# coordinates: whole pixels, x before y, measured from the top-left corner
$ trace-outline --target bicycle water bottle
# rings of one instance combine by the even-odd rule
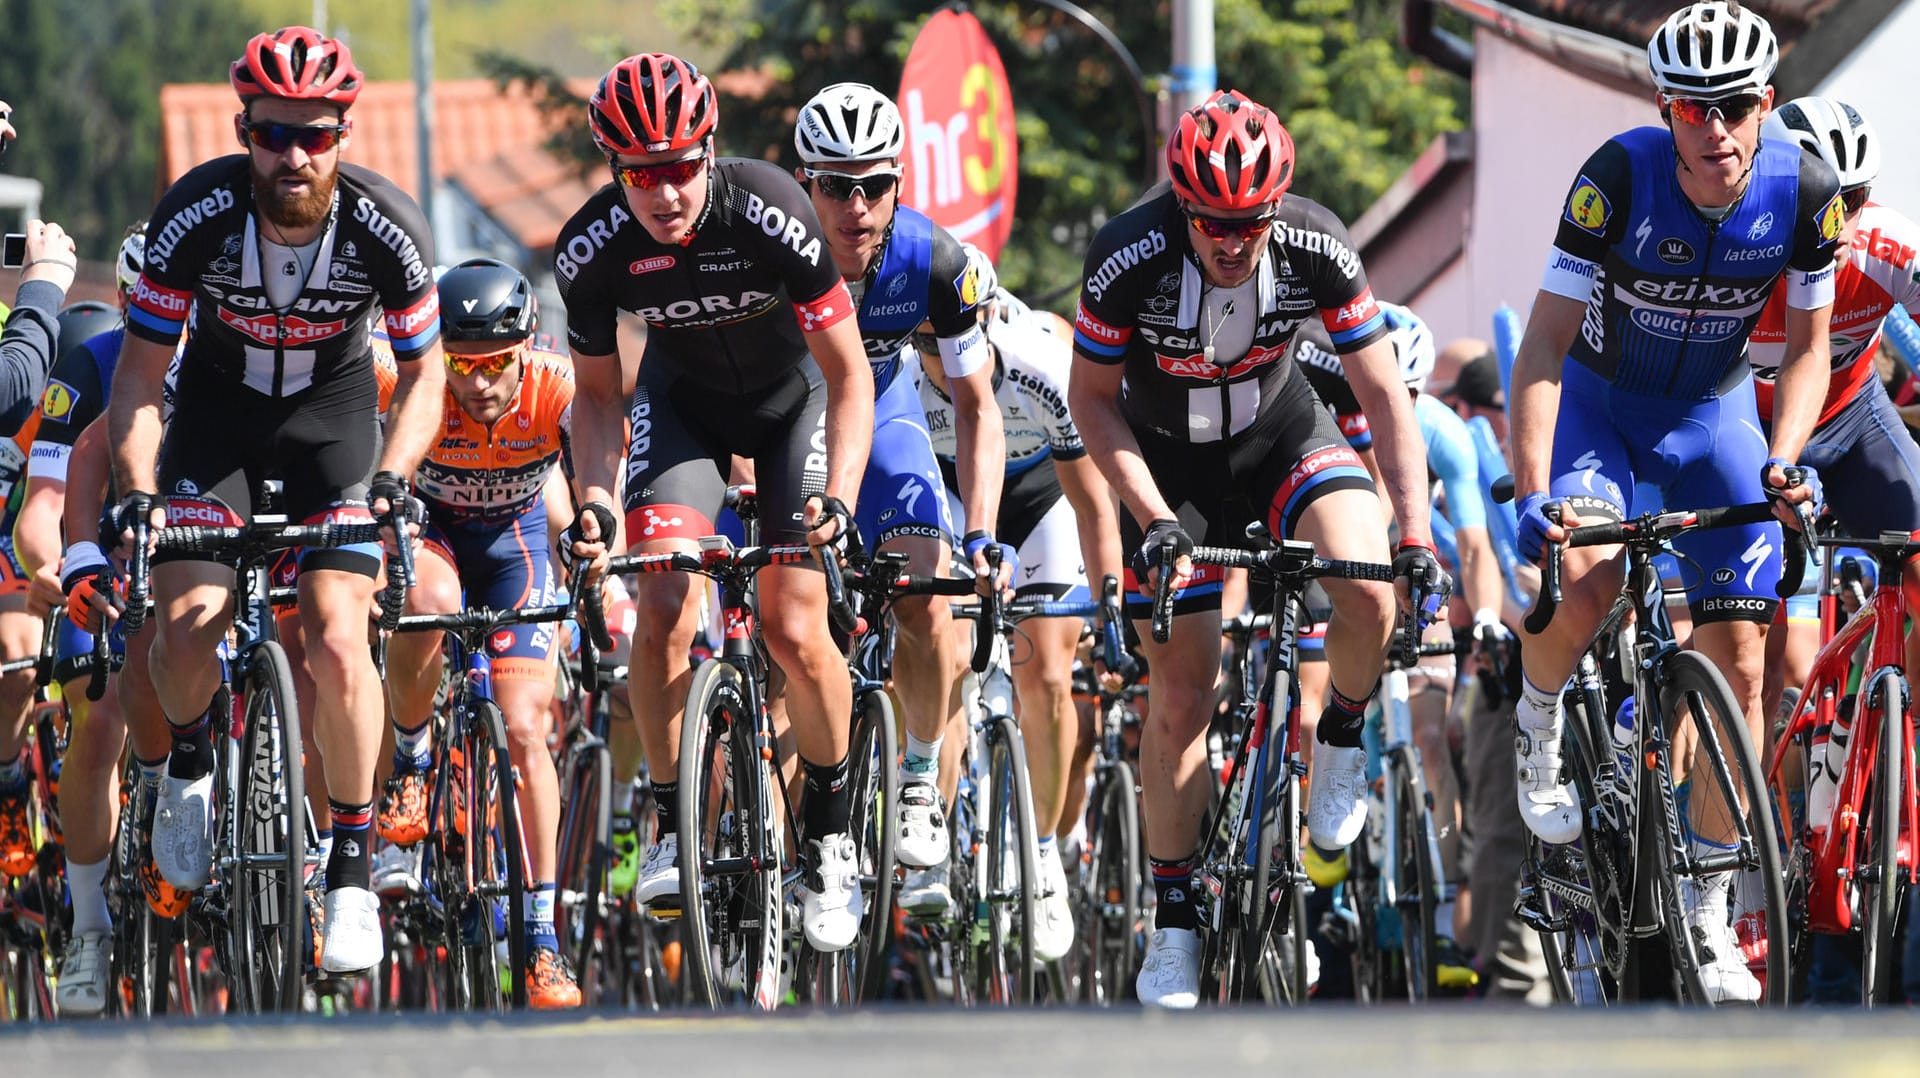
[[[1634,721],[1636,713],[1636,699],[1632,696],[1627,696],[1617,709],[1610,736],[1614,757],[1616,786],[1621,791],[1620,804],[1629,809],[1633,803],[1631,795],[1636,748]]]
[[[1814,832],[1824,832],[1831,820],[1837,796],[1837,782],[1848,755],[1855,697],[1849,694],[1838,701],[1833,722],[1822,739],[1820,729],[1816,728],[1809,754],[1809,769],[1807,803],[1807,824]]]

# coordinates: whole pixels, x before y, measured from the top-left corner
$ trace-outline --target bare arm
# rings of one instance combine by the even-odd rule
[[[1005,446],[1003,418],[993,394],[993,364],[988,363],[963,378],[949,379],[949,389],[955,412],[956,466],[962,503],[969,527],[997,535],[997,516],[1005,470]]]
[[[1384,484],[1384,491],[1398,520],[1402,541],[1432,544],[1428,515],[1430,507],[1426,491],[1427,475],[1425,451],[1409,394],[1397,371],[1391,342],[1383,338],[1341,358],[1348,380],[1375,436],[1375,454]]]
[[[1090,456],[1084,456],[1071,460],[1055,460],[1055,470],[1062,492],[1073,509],[1088,583],[1093,595],[1100,596],[1103,577],[1107,575],[1122,577],[1124,555],[1120,546],[1118,519],[1113,494]]]
[[[439,436],[445,396],[445,368],[440,359],[440,345],[437,338],[422,350],[422,358],[398,364],[398,375],[387,419],[385,444],[378,469],[410,477]]]
[[[150,342],[129,333],[124,339],[113,380],[109,406],[109,443],[112,448],[114,475],[121,493],[157,492],[157,458],[163,431],[161,415],[165,376],[175,345]]]
[[[1156,519],[1174,519],[1175,511],[1161,495],[1141,455],[1137,439],[1119,411],[1118,400],[1123,374],[1122,365],[1097,363],[1076,348],[1068,390],[1069,408],[1091,459],[1127,509],[1143,528]]]
[[[602,355],[587,354],[572,350],[575,379],[574,413],[571,434],[575,487],[581,505],[595,501],[614,508],[615,474],[624,448],[622,434],[626,418],[621,395],[622,370],[618,353]]]
[[[873,379],[855,319],[845,317],[830,327],[803,335],[821,369],[828,389],[826,428],[827,474],[825,494],[839,498],[851,511],[855,506],[874,432],[874,406]]]
[[[1514,470],[1516,500],[1532,493],[1547,492],[1550,483],[1551,457],[1560,393],[1561,368],[1579,330],[1587,306],[1583,302],[1543,290],[1538,293],[1514,362],[1510,395],[1511,439],[1510,452]]]
[[[1492,610],[1497,615],[1501,609],[1504,590],[1503,578],[1484,527],[1473,526],[1456,529],[1456,538],[1461,576],[1461,593],[1472,611]]]
[[[30,578],[45,566],[57,567],[64,552],[62,533],[62,513],[68,485],[65,480],[29,476],[24,500],[17,517],[13,535],[15,554]],[[76,532],[76,537],[91,538],[88,532]]]

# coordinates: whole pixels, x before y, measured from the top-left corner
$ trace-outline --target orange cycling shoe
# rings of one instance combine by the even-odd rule
[[[140,866],[138,877],[149,908],[159,917],[171,919],[179,916],[188,909],[193,892],[176,888],[163,878],[152,859],[147,859]]]
[[[544,946],[535,946],[530,953],[527,975],[529,1004],[536,1010],[570,1009],[579,1007],[582,1000],[581,992],[569,963],[557,950]]]
[[[0,871],[9,876],[18,877],[28,874],[35,868],[35,850],[29,819],[27,792],[24,785],[18,792],[0,793]]]
[[[411,847],[426,837],[428,830],[428,809],[429,785],[427,772],[416,770],[395,771],[387,781],[376,823],[378,834],[387,841],[403,847]]]

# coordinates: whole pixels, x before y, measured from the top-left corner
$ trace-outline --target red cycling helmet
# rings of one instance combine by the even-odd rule
[[[242,57],[230,66],[230,82],[243,101],[262,96],[301,100],[319,100],[339,105],[343,110],[352,105],[365,82],[362,72],[353,64],[348,46],[309,27],[295,26],[260,34],[249,41]]]
[[[1216,91],[1206,102],[1182,115],[1167,145],[1168,171],[1175,190],[1183,200],[1220,211],[1249,209],[1279,200],[1290,185],[1295,157],[1294,144],[1275,114],[1237,91]]]
[[[717,101],[712,85],[691,63],[665,53],[645,53],[624,58],[602,79],[590,101],[589,118],[593,141],[608,155],[637,155],[692,148],[710,136],[717,123]]]

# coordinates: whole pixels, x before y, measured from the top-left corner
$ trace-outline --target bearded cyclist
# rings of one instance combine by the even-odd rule
[[[110,405],[120,534],[130,537],[131,522],[245,524],[259,483],[272,474],[283,479],[287,517],[306,523],[368,521],[406,496],[406,480],[439,430],[443,381],[430,233],[416,203],[387,179],[340,160],[352,127],[347,115],[364,82],[345,45],[302,26],[252,38],[230,72],[241,106],[233,131],[247,152],[198,165],[167,190],[152,217]],[[302,551],[298,606],[308,667],[320,686],[312,727],[324,755],[334,843],[328,861],[321,967],[336,974],[370,969],[384,952],[376,896],[369,890],[373,785],[385,717],[366,634],[381,552],[373,546]],[[155,816],[152,850],[161,873],[176,889],[197,890],[209,879],[212,858],[209,807],[214,775],[210,708],[220,676],[216,650],[230,627],[232,572],[214,561],[161,555],[153,567],[156,630],[151,669],[173,742]],[[400,371],[383,439],[367,322],[375,308],[382,308]],[[191,311],[194,330],[183,353],[174,416],[162,445],[162,379]]]
[[[583,511],[575,526],[576,554],[598,560],[606,555],[620,426],[616,315],[622,310],[637,312],[649,328],[631,405],[624,494],[626,541],[637,552],[693,551],[721,510],[732,455],[754,459],[764,540],[836,545],[848,530],[873,428],[873,385],[848,292],[805,193],[791,177],[769,162],[714,156],[717,103],[713,86],[691,64],[670,55],[649,52],[621,60],[601,81],[588,107],[592,135],[613,176],[567,223],[556,242],[556,276],[566,307],[577,385],[574,443]],[[848,743],[852,696],[844,658],[828,637],[826,589],[816,566],[768,566],[755,578],[760,622],[768,652],[787,677],[786,696],[805,776],[801,851],[804,933],[816,950],[838,951],[853,942],[862,910],[854,843],[849,832]],[[683,799],[677,781],[679,725],[691,679],[689,657],[703,594],[685,574],[644,574],[634,582],[638,616],[628,683],[659,814],[659,839],[649,851],[636,894],[642,902],[678,901],[677,822]]]
[[[1274,113],[1236,92],[1220,92],[1182,117],[1166,148],[1172,187],[1160,186],[1100,230],[1086,259],[1069,392],[1072,416],[1093,458],[1124,504],[1123,548],[1135,548],[1130,605],[1136,619],[1148,613],[1163,541],[1184,553],[1200,542],[1238,546],[1248,522],[1264,522],[1276,538],[1304,538],[1326,557],[1381,562],[1390,556],[1373,482],[1285,352],[1297,328],[1317,315],[1342,357],[1376,435],[1381,467],[1402,530],[1396,565],[1404,577],[1418,564],[1432,581],[1442,577],[1431,547],[1420,444],[1409,399],[1396,372],[1389,331],[1342,224],[1319,203],[1285,195],[1294,171],[1293,143]],[[1158,898],[1153,935],[1136,987],[1143,1003],[1173,1008],[1197,1003],[1200,954],[1192,863],[1207,802],[1205,731],[1213,712],[1221,652],[1218,569],[1195,569],[1184,556],[1175,561],[1176,617],[1167,644],[1140,633],[1154,679],[1140,755],[1147,844]],[[1382,583],[1329,579],[1325,583],[1334,611],[1326,639],[1333,684],[1318,730],[1308,822],[1311,840],[1329,852],[1346,848],[1365,821],[1363,713],[1380,675],[1395,617],[1394,592]]]
[[[1513,442],[1521,556],[1533,562],[1577,523],[1623,519],[1636,480],[1659,487],[1670,507],[1694,508],[1754,502],[1770,495],[1791,502],[1818,500],[1816,477],[1789,488],[1784,470],[1800,456],[1820,412],[1828,375],[1828,324],[1843,211],[1833,170],[1792,142],[1759,138],[1772,102],[1778,47],[1768,23],[1736,3],[1714,0],[1678,10],[1654,33],[1647,50],[1663,125],[1616,135],[1586,160],[1574,180],[1512,375]],[[1564,597],[1547,630],[1524,640],[1516,751],[1520,811],[1541,841],[1567,844],[1582,834],[1582,809],[1562,773],[1560,692],[1622,584],[1619,549],[1567,549],[1562,569]],[[1672,544],[1701,577],[1689,593],[1695,647],[1724,673],[1757,744],[1765,744],[1760,695],[1764,627],[1773,619],[1782,533],[1770,523],[1689,533]],[[1758,1000],[1761,989],[1742,958],[1729,923],[1728,873],[1683,884],[1690,927],[1713,957],[1700,973],[1713,1000]],[[1760,432],[1745,344],[1765,301],[1783,292],[1785,342],[1775,390],[1771,444]],[[1694,856],[1709,856],[1734,836],[1708,831],[1718,793],[1711,783],[1693,788]]]
[[[986,294],[959,241],[918,211],[898,204],[904,127],[894,102],[869,85],[839,82],[820,91],[800,109],[793,140],[805,167],[795,170],[823,224],[828,247],[854,298],[875,392],[875,426],[857,519],[862,535],[876,550],[904,552],[911,572],[946,577],[955,533],[927,421],[908,370],[918,357],[905,347],[923,321],[929,323],[944,376],[953,389],[952,432],[961,506],[969,526],[963,545],[982,584],[991,578],[985,552],[994,542],[1005,443],[985,343],[974,313]],[[945,810],[957,786],[957,753],[943,753],[946,732],[962,720],[960,683],[965,663],[944,597],[909,596],[891,607],[900,638],[895,655],[895,685],[904,709],[905,748],[899,774],[897,857],[907,869],[902,905],[945,908],[948,838]],[[1012,579],[1018,555],[1005,547],[999,583]]]

